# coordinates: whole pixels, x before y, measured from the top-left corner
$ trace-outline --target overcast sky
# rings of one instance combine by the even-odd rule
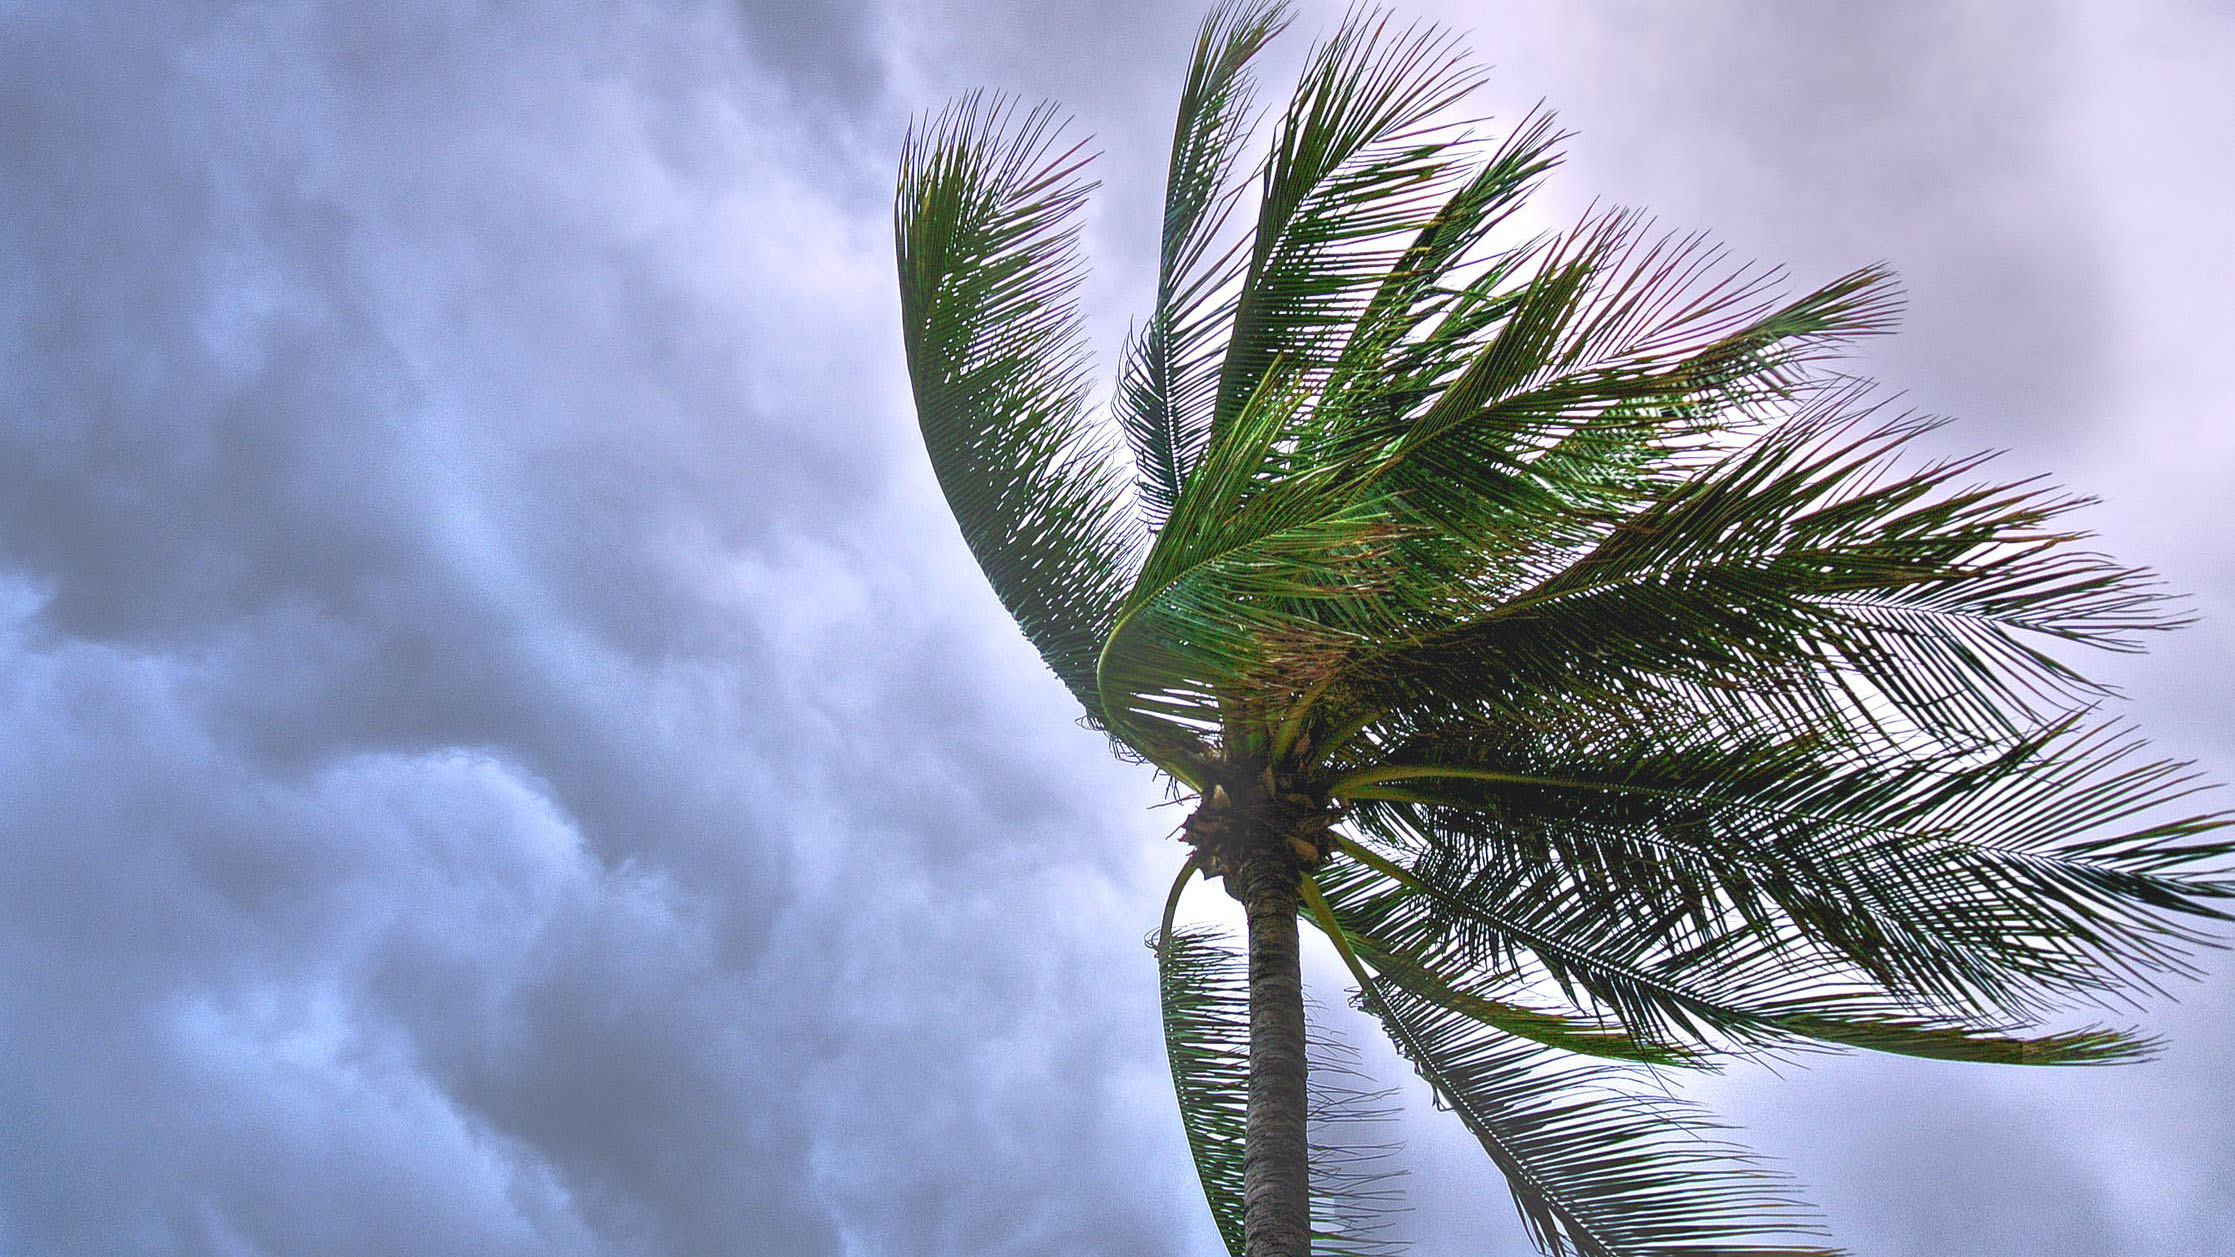
[[[1144,936],[1179,855],[1154,782],[1109,758],[986,592],[939,501],[917,441],[897,344],[888,219],[892,164],[907,116],[980,84],[1064,100],[1104,149],[1088,301],[1107,361],[1149,275],[1160,162],[1195,5],[969,0],[901,4],[0,0],[0,1250],[13,1254],[1147,1255],[1215,1252],[1166,1084]],[[1498,69],[1482,106],[1508,119],[1543,97],[1578,134],[1543,206],[1557,220],[1597,201],[1643,205],[1813,281],[1880,259],[1905,277],[1908,330],[1865,364],[1919,408],[1962,416],[1939,441],[2107,498],[2089,517],[2111,551],[2194,593],[2202,624],[2107,670],[2164,749],[2235,777],[2235,548],[2222,505],[2235,465],[2228,363],[2235,13],[2218,0],[2104,4],[2026,0],[1420,0]],[[2055,1075],[1856,1058],[1717,1081],[1711,1096],[1802,1177],[1859,1257],[2230,1252],[2235,958],[2211,958],[2212,976],[2143,1014],[2171,1043],[2150,1066]],[[1421,1104],[1406,1125],[1418,1252],[1524,1252],[1503,1188],[1458,1126]],[[1308,3],[1276,67],[1340,14]]]

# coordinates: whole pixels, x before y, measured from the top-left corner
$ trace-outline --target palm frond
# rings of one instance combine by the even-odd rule
[[[1564,136],[1555,130],[1551,116],[1540,109],[1527,115],[1421,227],[1360,308],[1325,384],[1323,405],[1330,415],[1349,417],[1356,410],[1393,416],[1409,413],[1420,399],[1431,395],[1460,366],[1482,328],[1510,311],[1515,296],[1508,283],[1538,250],[1539,241],[1527,241],[1483,257],[1480,249],[1559,159],[1555,147]],[[1352,422],[1328,425],[1338,441],[1356,441]],[[1450,153],[1462,158],[1473,149],[1471,143],[1452,143]]]
[[[1098,665],[1102,701],[1113,725],[1161,763],[1176,757],[1170,749],[1226,726],[1237,686],[1252,675],[1273,675],[1318,654],[1347,652],[1398,622],[1387,606],[1410,596],[1388,547],[1392,527],[1374,510],[1349,502],[1344,467],[1301,467],[1269,481],[1261,477],[1265,463],[1281,457],[1281,440],[1308,395],[1293,377],[1276,371],[1196,467],[1118,612]]]
[[[1519,466],[1576,431],[1613,422],[1618,429],[1657,428],[1663,459],[1747,419],[1748,407],[1785,396],[1804,379],[1802,368],[1843,341],[1885,330],[1897,303],[1883,273],[1861,270],[1794,300],[1778,301],[1778,272],[1734,265],[1702,236],[1652,235],[1635,213],[1596,213],[1551,246],[1525,250],[1534,270],[1503,290],[1493,318],[1463,337],[1439,344],[1427,382],[1408,356],[1395,357],[1387,387],[1403,402],[1351,423],[1350,441],[1389,450],[1378,477],[1387,491],[1440,503],[1435,513],[1461,521],[1487,507],[1499,526],[1512,522],[1499,497]]]
[[[1209,435],[1222,353],[1234,311],[1234,289],[1246,257],[1242,242],[1226,240],[1222,231],[1243,188],[1232,176],[1252,121],[1253,94],[1247,65],[1289,19],[1287,0],[1226,0],[1204,18],[1182,92],[1167,183],[1156,303],[1146,327],[1127,349],[1117,397],[1117,413],[1133,448],[1140,505],[1149,528],[1161,527]]]
[[[1091,422],[1085,407],[1087,358],[1073,294],[1081,275],[1075,217],[1090,187],[1081,176],[1085,160],[1047,105],[1018,114],[1003,101],[973,95],[911,130],[903,150],[895,215],[904,343],[922,431],[941,489],[994,591],[1054,672],[1098,721],[1101,715],[1093,664],[1132,567],[1134,544],[1108,434]]]
[[[1712,1064],[1712,1053],[1782,1054],[1817,1046],[1854,1047],[1929,1058],[2030,1065],[2110,1064],[2146,1055],[2150,1042],[2100,1026],[2050,1032],[1980,1016],[1936,1015],[1889,996],[1851,966],[1739,932],[1707,952],[1672,949],[1654,932],[1661,922],[1646,916],[1583,915],[1572,901],[1558,898],[1497,900],[1435,869],[1405,869],[1359,844],[1349,842],[1321,879],[1333,914],[1376,972],[1414,995],[1518,1036],[1573,1050],[1572,1046],[1479,1015],[1467,1004],[1409,984],[1375,962],[1373,953],[1408,956],[1461,989],[1484,987],[1497,993],[1555,987],[1580,1010],[1571,1019],[1641,1046],[1599,1056],[1642,1060],[1656,1048],[1690,1065]]]
[[[1334,918],[1342,925],[1346,945],[1383,981],[1426,1001],[1513,1036],[1574,1053],[1647,1065],[1704,1067],[1712,1064],[1710,1057],[1683,1047],[1641,1040],[1606,1019],[1569,1014],[1522,1003],[1504,988],[1520,985],[1513,973],[1491,975],[1487,980],[1465,976],[1469,967],[1452,965],[1433,948],[1399,942],[1369,932],[1337,909]]]
[[[1799,1038],[1930,1057],[2032,1064],[2100,1064],[2144,1053],[2148,1043],[2100,1027],[2042,1034],[2031,1022],[2060,1001],[2114,991],[2144,968],[2171,969],[2198,936],[2169,917],[2215,916],[2230,887],[2186,875],[2188,865],[2216,860],[2224,845],[2194,841],[2213,818],[2159,820],[2119,836],[2073,839],[2178,794],[2163,765],[2119,765],[2115,747],[2063,754],[2065,782],[2041,795],[2091,793],[2056,822],[2078,828],[2030,834],[2040,849],[1998,846],[2027,826],[2007,810],[2008,829],[1967,830],[1950,815],[1952,803],[1976,801],[1941,780],[1868,787],[1854,778],[1820,778],[1816,787],[1719,778],[1725,796],[1754,791],[1741,819],[1693,812],[1673,780],[1532,777],[1467,783],[1510,793],[1450,803],[1421,798],[1357,804],[1352,819],[1390,840],[1395,859],[1350,841],[1324,879],[1344,923],[1376,949],[1401,954],[1433,973],[1547,981],[1647,1042],[1783,1050]],[[1589,797],[1580,809],[1528,801]]]
[[[1187,1141],[1211,1214],[1231,1257],[1244,1255],[1244,1138],[1248,1089],[1248,1018],[1246,973],[1230,946],[1221,943],[1216,931],[1169,928],[1149,940],[1158,957],[1161,1006],[1167,1055]]]
[[[2186,764],[2144,760],[2116,728],[2092,730],[2067,721],[1984,759],[1876,760],[1822,756],[1811,748],[1671,734],[1658,745],[1510,744],[1511,754],[1440,747],[1429,761],[1401,748],[1388,763],[1332,787],[1387,833],[1417,836],[1424,866],[1488,902],[1527,900],[1644,922],[1668,945],[1730,967],[1738,938],[1778,967],[1795,966],[1813,948],[1865,973],[1891,997],[1938,1009],[2040,1008],[2185,968],[2185,952],[2205,941],[2195,926],[2225,918],[2229,888],[2207,874],[2230,854],[2230,843],[2206,836],[2227,817],[2171,811],[2196,783]]]
[[[1317,385],[1337,360],[1357,318],[1421,233],[1435,223],[1449,193],[1465,183],[1462,137],[1454,128],[1437,128],[1438,116],[1478,85],[1482,74],[1465,63],[1452,36],[1426,27],[1390,34],[1384,14],[1354,9],[1334,35],[1318,46],[1276,131],[1264,175],[1252,242],[1218,384],[1213,434],[1236,417],[1277,363]]]
[[[1362,964],[1326,901],[1307,878],[1304,897],[1358,980],[1361,1008],[1377,1018],[1434,1092],[1472,1132],[1505,1177],[1531,1236],[1541,1250],[1556,1257],[1828,1257],[1836,1251],[1808,1242],[1821,1230],[1782,1177],[1762,1168],[1751,1154],[1709,1135],[1717,1126],[1693,1107],[1647,1089],[1648,1079],[1513,1037],[1378,978]]]
[[[1232,1257],[1243,1257],[1244,1169],[1249,1030],[1246,966],[1240,953],[1216,928],[1167,928],[1148,940],[1157,954],[1167,1054],[1189,1146],[1215,1223]],[[1350,1049],[1324,1028],[1315,1024],[1311,1041],[1310,1143],[1314,1257],[1387,1257],[1396,1247],[1382,1232],[1397,1203],[1394,1175],[1382,1165],[1390,1149],[1370,1135],[1387,1123],[1386,1094],[1363,1086]]]
[[[1480,610],[1350,658],[1322,692],[1359,713],[1352,725],[1435,723],[1470,714],[1497,720],[1626,722],[1675,708],[1734,735],[1769,727],[1794,737],[1891,738],[1921,750],[1988,746],[2094,700],[2102,693],[2056,652],[2061,645],[2133,650],[2137,634],[2178,624],[2149,574],[2077,549],[2061,520],[2081,502],[2027,485],[1965,485],[1976,458],[1903,469],[1895,457],[1930,424],[1874,417],[1857,388],[1834,387],[1695,474],[1642,489],[1628,507],[1591,516],[1544,483],[1526,528],[1507,528],[1507,574],[1482,590]]]

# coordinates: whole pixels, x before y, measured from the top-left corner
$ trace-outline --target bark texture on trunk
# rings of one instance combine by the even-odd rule
[[[1284,847],[1263,850],[1236,872],[1247,922],[1250,1026],[1249,1084],[1245,1142],[1245,1257],[1309,1257],[1310,1243],[1306,1036],[1301,985],[1297,927],[1298,867]]]

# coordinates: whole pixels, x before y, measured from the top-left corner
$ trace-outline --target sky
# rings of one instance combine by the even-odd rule
[[[1110,757],[993,602],[946,515],[917,439],[898,344],[888,210],[907,118],[979,85],[1062,101],[1101,150],[1086,305],[1105,363],[1148,292],[1162,155],[1197,8],[1177,3],[433,0],[0,0],[0,1251],[10,1254],[1119,1255],[1216,1252],[1169,1097],[1144,938],[1180,856],[1158,784]],[[1544,99],[1577,134],[1541,205],[1550,222],[1625,203],[1818,281],[1881,259],[1904,277],[1906,329],[1860,362],[1917,409],[1961,417],[1933,440],[2105,499],[2086,516],[2105,548],[2191,594],[2200,624],[2101,668],[2163,751],[2235,779],[2235,547],[2218,508],[2235,464],[2226,362],[2235,11],[2216,1],[1420,0],[1399,11],[1456,25],[1495,74],[1479,103],[1508,121]],[[2235,956],[2135,1014],[2169,1042],[2150,1065],[2057,1074],[1849,1057],[1715,1079],[1699,1091],[1798,1175],[1857,1257],[2222,1253],[2235,1226],[2235,1081],[2214,1047],[2235,1033]],[[1385,1049],[1362,1042],[1368,1064],[1402,1084],[1415,1251],[1525,1252],[1491,1167]],[[1311,2],[1268,66],[1276,83],[1341,9]],[[1318,956],[1315,991],[1339,1008],[1341,985]]]

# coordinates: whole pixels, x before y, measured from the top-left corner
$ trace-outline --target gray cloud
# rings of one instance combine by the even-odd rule
[[[9,274],[0,342],[0,553],[7,577],[0,968],[0,1245],[19,1252],[545,1252],[1130,1251],[1163,1246],[1180,1173],[1119,1179],[1107,1159],[1176,1138],[1131,1104],[1151,1042],[1136,929],[1081,906],[1131,879],[1124,838],[973,676],[1028,673],[976,644],[990,607],[949,610],[915,537],[893,538],[906,489],[880,216],[846,131],[875,112],[885,57],[872,18],[676,5],[617,16],[533,8],[203,6],[21,12],[7,19],[0,252]],[[1106,1000],[1077,1000],[1075,973],[1130,972]],[[1040,946],[989,955],[987,934],[1025,929]]]
[[[2086,80],[2086,54],[2068,9],[1971,0],[1961,3],[1819,4],[1603,5],[1583,14],[1526,5],[1519,50],[1496,47],[1502,28],[1486,25],[1480,40],[1506,69],[1499,90],[1511,97],[1547,96],[1583,135],[1568,194],[1646,203],[1673,225],[1709,228],[1743,255],[1789,264],[1801,278],[1826,278],[1867,262],[1888,261],[1905,278],[1912,299],[1902,336],[1871,349],[1873,368],[1911,389],[1918,406],[1962,415],[1990,440],[2053,449],[2099,418],[2106,399],[2107,292],[2092,169],[2071,150],[2069,116]]]

